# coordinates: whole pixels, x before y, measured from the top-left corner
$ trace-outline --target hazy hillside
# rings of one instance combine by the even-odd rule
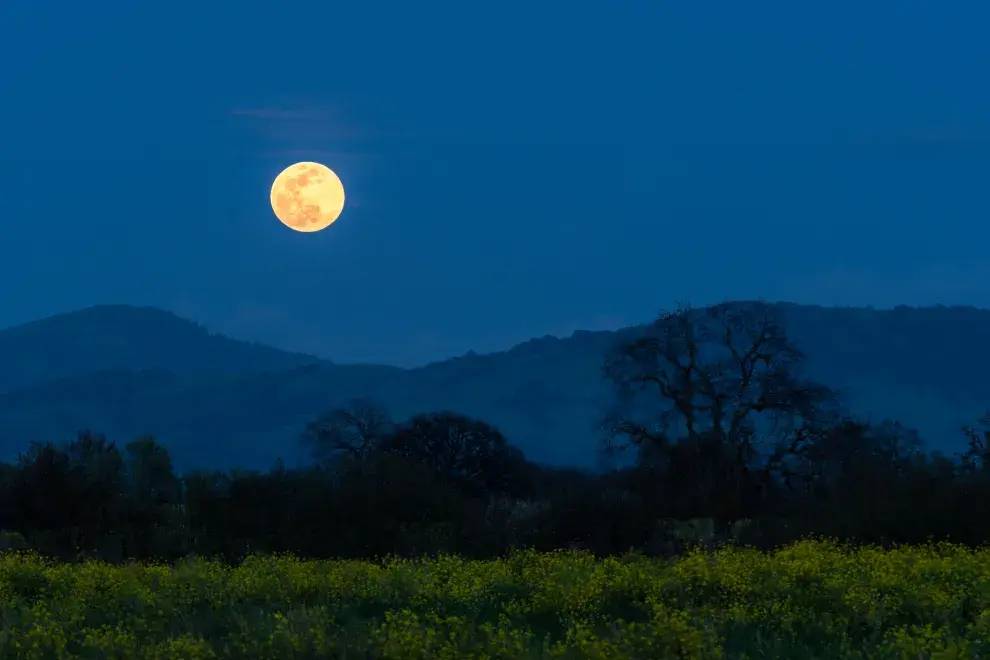
[[[233,376],[288,369],[318,362],[317,358],[232,339],[211,333],[203,327],[163,310],[119,305],[105,305],[54,316],[0,331],[0,391],[44,383],[57,379],[80,376],[103,370],[168,370],[183,380],[221,376]]]
[[[465,356],[410,370],[370,365],[338,365],[222,337],[161,310],[119,306],[94,308],[0,331],[0,361],[10,366],[0,377],[7,391],[0,396],[0,457],[9,458],[33,439],[67,440],[80,427],[91,427],[121,441],[142,433],[153,433],[172,449],[179,467],[266,467],[279,455],[291,463],[300,458],[296,441],[300,429],[315,415],[354,396],[371,396],[383,402],[399,418],[424,410],[452,409],[495,423],[533,458],[554,463],[591,464],[597,442],[595,427],[609,394],[599,377],[603,355],[616,340],[617,332],[578,332],[566,339],[547,337],[531,340],[502,353]],[[974,421],[990,403],[990,385],[983,376],[990,368],[990,311],[961,308],[897,309],[890,311],[827,308],[780,304],[794,339],[809,354],[809,373],[843,392],[854,411],[874,419],[894,418],[919,429],[930,445],[955,450],[960,445],[959,425]]]

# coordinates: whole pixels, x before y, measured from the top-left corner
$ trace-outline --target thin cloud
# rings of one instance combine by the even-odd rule
[[[285,121],[311,119],[320,115],[311,111],[289,110],[274,108],[258,107],[260,108],[235,108],[229,112],[235,116],[246,117],[263,120],[287,120]]]
[[[367,130],[345,119],[340,111],[329,106],[311,105],[293,106],[239,106],[228,111],[230,115],[247,121],[250,126],[250,130],[259,132],[277,144],[284,145],[288,148],[298,148],[307,147],[321,149],[326,149],[343,141],[349,142],[368,139]]]
[[[345,160],[352,162],[363,158],[374,159],[375,155],[362,150],[348,150],[344,149],[334,150],[287,148],[260,152],[260,156],[264,158],[304,160],[315,160],[319,162],[337,162]]]
[[[248,134],[261,139],[264,144],[255,152],[259,157],[279,161],[295,161],[310,160],[340,165],[354,174],[356,168],[360,169],[375,158],[376,144],[367,128],[348,121],[341,109],[319,104],[284,104],[267,106],[237,106],[228,111],[229,116],[239,120]]]
[[[304,139],[310,144],[314,141],[328,141],[324,148],[329,148],[329,141],[366,144],[387,145],[389,149],[406,147],[409,141],[424,138],[454,145],[462,145],[467,141],[476,142],[475,138],[452,126],[432,127],[427,131],[411,127],[405,120],[403,114],[395,114],[386,109],[371,107],[362,109],[352,104],[290,103],[285,104],[252,106],[248,105],[235,106],[227,111],[228,115],[242,120],[254,130],[263,132],[277,139],[285,141]],[[492,138],[492,144],[502,143]]]

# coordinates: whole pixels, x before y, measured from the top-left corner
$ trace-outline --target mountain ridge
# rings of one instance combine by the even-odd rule
[[[69,376],[82,376],[92,372],[119,369],[168,369],[182,379],[241,373],[236,364],[247,354],[251,355],[252,371],[268,369],[275,370],[317,362],[329,362],[314,356],[282,350],[261,344],[234,339],[209,331],[206,327],[160,308],[128,305],[95,305],[0,329],[0,354],[4,359],[4,368],[0,373],[0,392]],[[199,350],[194,360],[183,351],[194,344]]]
[[[265,468],[280,456],[290,463],[303,459],[297,440],[306,421],[357,396],[379,400],[398,420],[423,411],[450,409],[483,419],[498,426],[533,459],[552,464],[592,465],[598,440],[595,428],[610,394],[601,377],[601,365],[610,346],[642,329],[642,324],[613,331],[576,331],[568,337],[545,335],[497,352],[464,355],[408,369],[384,365],[340,364],[255,343],[231,339],[157,308],[118,305],[91,307],[0,330],[0,363],[19,367],[0,376],[0,458],[10,458],[34,440],[68,441],[78,429],[89,428],[121,442],[143,434],[154,434],[171,450],[179,468]],[[797,345],[808,354],[808,375],[842,391],[856,414],[877,421],[890,417],[918,429],[931,448],[953,450],[961,442],[960,425],[973,422],[990,402],[990,383],[981,377],[990,370],[990,310],[962,307],[895,308],[888,310],[775,303]]]

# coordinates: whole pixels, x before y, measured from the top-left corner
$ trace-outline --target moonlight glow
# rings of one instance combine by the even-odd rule
[[[285,168],[274,180],[270,194],[271,205],[275,215],[287,227],[300,232],[315,232],[326,228],[339,217],[343,209],[345,198],[344,189],[342,183],[336,174],[326,166],[313,162],[300,162]]]

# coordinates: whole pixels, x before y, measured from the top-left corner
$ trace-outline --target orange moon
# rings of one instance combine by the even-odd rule
[[[271,187],[270,200],[274,215],[286,226],[298,232],[315,232],[324,229],[336,221],[342,212],[345,200],[344,188],[340,179],[333,171],[324,165],[313,162],[299,162],[284,169],[275,179]]]

